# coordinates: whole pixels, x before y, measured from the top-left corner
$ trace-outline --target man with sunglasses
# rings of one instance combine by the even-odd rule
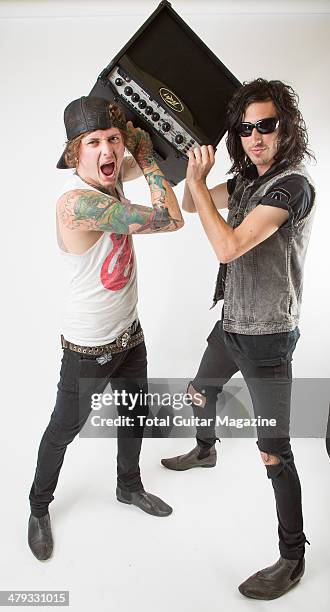
[[[217,322],[207,340],[208,344],[196,376],[187,389],[193,400],[194,416],[213,425],[197,427],[197,446],[187,454],[162,460],[162,464],[169,469],[181,471],[197,467],[215,467],[217,458],[215,424],[217,398],[225,383],[240,369],[248,388],[256,417],[276,420],[276,427],[257,427],[259,452],[274,490],[277,510],[280,557],[276,563],[254,574],[239,586],[240,593],[248,597],[267,600],[281,596],[300,580],[304,572],[305,535],[303,529],[300,483],[290,445],[289,428],[292,375],[292,355],[300,335],[298,327],[302,290],[304,262],[315,209],[313,184],[301,162],[305,156],[314,157],[307,147],[306,127],[297,105],[297,97],[292,88],[280,82],[258,79],[242,86],[235,94],[229,105],[227,147],[232,163],[233,178],[211,189],[206,187],[206,178],[214,163],[213,146],[202,146],[189,153],[183,208],[189,212],[198,212],[202,225],[220,263],[214,298],[214,306],[220,298],[224,300],[221,320]],[[228,208],[227,222],[217,210]]]

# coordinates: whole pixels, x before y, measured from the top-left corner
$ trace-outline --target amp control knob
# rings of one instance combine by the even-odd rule
[[[123,79],[122,79],[118,77],[118,78],[115,79],[115,83],[118,87],[119,86],[123,85]]]
[[[133,90],[131,86],[127,86],[124,88],[124,92],[127,96],[131,96],[133,92]]]
[[[177,144],[181,144],[184,140],[184,136],[183,138],[182,134],[177,134],[175,137],[175,141]]]
[[[158,121],[160,118],[160,114],[158,112],[154,112],[152,115],[152,120],[154,121]]]
[[[131,98],[133,102],[138,102],[140,99],[140,97],[138,93],[133,93]]]
[[[138,102],[138,106],[141,110],[142,109],[146,108],[147,104],[145,100],[143,99],[142,99]]]
[[[147,106],[145,109],[145,113],[148,115],[151,115],[153,112],[153,108],[151,106]]]
[[[162,126],[162,129],[166,132],[168,132],[171,128],[171,127],[170,123],[166,122],[164,122]]]

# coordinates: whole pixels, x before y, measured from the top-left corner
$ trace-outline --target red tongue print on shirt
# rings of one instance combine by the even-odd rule
[[[100,273],[102,283],[105,288],[112,291],[116,291],[122,289],[128,282],[131,276],[134,262],[134,257],[131,240],[131,237],[126,235],[110,234],[109,238],[113,241],[113,247],[111,251],[104,261]],[[109,271],[111,262],[114,263],[111,272]]]

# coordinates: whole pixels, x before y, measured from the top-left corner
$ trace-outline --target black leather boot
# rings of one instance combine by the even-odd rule
[[[210,449],[209,455],[205,456],[205,451],[202,451],[201,447],[197,444],[195,448],[189,452],[185,454],[170,458],[165,459],[161,459],[162,465],[167,468],[172,470],[181,471],[187,470],[196,467],[203,467],[207,468],[214,467],[217,461],[217,453],[214,444]]]
[[[29,519],[28,530],[28,540],[29,546],[35,557],[39,560],[47,560],[51,555],[53,551],[53,540],[51,528],[50,516],[49,513],[39,518],[36,517],[31,514]]]
[[[284,594],[298,582],[304,574],[305,566],[305,562],[304,558],[297,560],[292,560],[281,558],[273,565],[257,572],[240,585],[238,589],[244,596],[257,599],[265,600],[269,600],[277,598]]]
[[[159,498],[156,496],[143,490],[132,492],[117,487],[116,492],[117,500],[123,503],[135,505],[146,513],[156,516],[164,517],[170,515],[173,511],[171,507]]]

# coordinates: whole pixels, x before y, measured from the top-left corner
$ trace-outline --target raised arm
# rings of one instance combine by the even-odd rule
[[[236,228],[232,228],[222,217],[215,207],[206,185],[206,177],[214,163],[214,152],[212,146],[202,146],[189,153],[189,162],[187,172],[187,181],[202,224],[206,234],[220,262],[228,263],[236,259],[268,238],[287,220],[289,215],[288,211],[268,205],[258,206],[252,210]]]
[[[92,190],[72,190],[64,194],[57,203],[57,208],[60,219],[65,227],[72,230],[91,231],[107,231],[122,234],[153,233],[157,232],[172,231],[182,226],[178,223],[176,227],[166,208],[144,206],[133,204],[124,204],[115,197],[96,192]]]
[[[128,121],[127,125],[130,133],[132,144],[129,149],[141,169],[150,189],[151,201],[153,207],[161,210],[163,216],[168,215],[171,220],[171,225],[167,231],[172,231],[183,226],[184,222],[181,213],[177,199],[171,186],[158,166],[154,157],[152,143],[149,134],[139,128],[134,128],[132,123]]]
[[[145,177],[149,187],[152,207],[135,204],[124,204],[115,197],[92,190],[73,190],[63,195],[58,202],[57,207],[59,217],[64,226],[69,229],[87,231],[108,231],[120,234],[128,234],[165,232],[174,231],[181,228],[184,223],[176,197],[170,185],[157,165],[153,157],[151,140],[148,134],[130,124],[132,148],[130,150]]]

